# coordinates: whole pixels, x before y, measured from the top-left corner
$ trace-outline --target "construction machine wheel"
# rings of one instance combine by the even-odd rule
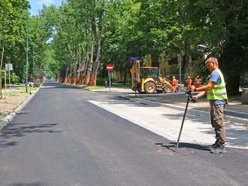
[[[147,82],[145,85],[145,91],[147,94],[151,94],[155,93],[156,89],[156,86],[154,82]]]
[[[172,86],[168,84],[167,84],[165,85],[164,86],[164,92],[167,93],[172,92]]]

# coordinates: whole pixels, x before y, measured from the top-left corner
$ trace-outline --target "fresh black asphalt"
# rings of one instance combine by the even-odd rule
[[[182,144],[176,153],[172,142],[111,113],[104,110],[88,102],[88,100],[108,101],[112,104],[122,102],[126,104],[130,104],[129,100],[122,99],[118,93],[105,92],[94,92],[57,83],[48,80],[27,105],[21,110],[13,120],[0,131],[0,186],[105,186],[134,186],[197,185],[246,185],[248,181],[248,155],[247,150],[229,149],[227,153],[214,155],[210,153],[207,148],[196,144]]]

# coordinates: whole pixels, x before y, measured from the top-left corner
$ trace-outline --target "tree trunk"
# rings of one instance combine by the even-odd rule
[[[81,64],[81,52],[80,45],[78,45],[77,52],[77,62],[76,77],[76,84],[79,84],[80,82],[81,66],[80,62]]]
[[[189,66],[190,56],[190,46],[189,42],[185,42],[184,45],[184,52],[185,52],[183,56],[182,55],[181,68],[181,73],[185,75],[188,67]]]
[[[240,95],[239,91],[240,83],[240,74],[242,70],[240,65],[237,64],[236,66],[232,65],[236,62],[235,60],[236,52],[234,52],[235,50],[230,42],[229,44],[227,44],[221,57],[219,61],[219,64],[220,68],[224,74],[225,82],[226,80],[226,85],[227,93],[229,96]]]
[[[101,44],[102,38],[100,37],[99,36],[97,44],[97,48],[96,59],[93,67],[93,71],[92,72],[90,81],[88,85],[91,86],[96,86],[97,74],[99,67],[100,63],[101,49]]]
[[[226,87],[228,95],[231,96],[237,95],[241,94],[239,92],[240,76],[238,75],[229,75],[229,76],[225,78],[225,80],[227,83]]]
[[[159,67],[159,63],[158,59],[159,59],[157,55],[156,54],[152,54],[151,57],[152,60],[151,65],[153,67]]]
[[[2,95],[2,67],[3,63],[4,51],[4,45],[2,48],[1,59],[0,72],[0,98],[1,100],[3,96]]]
[[[67,67],[66,72],[64,83],[68,83],[68,77],[69,79],[68,75],[70,70],[69,71],[69,67]]]
[[[85,84],[88,85],[89,84],[92,70],[93,60],[94,46],[93,41],[92,43],[90,57],[87,68],[86,77]]]
[[[81,80],[82,84],[85,84],[86,80],[87,68],[88,68],[89,58],[89,47],[86,47],[86,51],[84,63],[83,61],[82,66],[82,79]]]
[[[127,64],[125,64],[124,67],[124,74],[123,85],[126,85],[127,77]],[[128,72],[129,74],[129,71]]]

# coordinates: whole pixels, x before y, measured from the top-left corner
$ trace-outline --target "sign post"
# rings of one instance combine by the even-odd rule
[[[4,72],[4,95],[6,99],[6,70],[1,70],[2,71],[0,73]],[[2,91],[1,93],[1,99],[2,97]]]
[[[108,72],[109,86],[109,93],[111,89],[111,80],[113,68],[113,65],[111,64],[107,64],[107,67],[106,68]]]
[[[13,65],[11,64],[5,64],[5,68],[7,72],[8,70],[9,82],[9,95],[11,95],[11,80],[10,71],[13,70]]]

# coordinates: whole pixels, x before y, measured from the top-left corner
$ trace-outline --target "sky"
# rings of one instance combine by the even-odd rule
[[[57,5],[55,6],[60,6],[62,2],[62,0],[28,0],[31,6],[31,7],[30,11],[31,15],[37,15],[39,11],[40,10],[41,10],[43,4],[47,6],[51,5],[52,4]]]

